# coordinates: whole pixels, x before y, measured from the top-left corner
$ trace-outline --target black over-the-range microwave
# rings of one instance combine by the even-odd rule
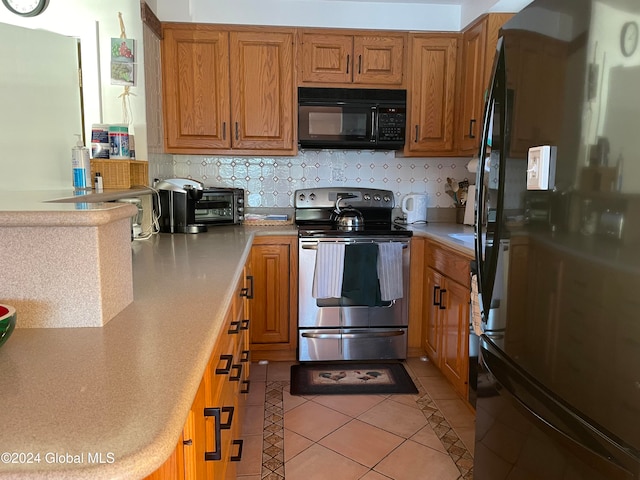
[[[406,90],[376,89],[298,87],[298,139],[300,148],[374,149],[391,150],[403,148],[405,141],[406,119]]]

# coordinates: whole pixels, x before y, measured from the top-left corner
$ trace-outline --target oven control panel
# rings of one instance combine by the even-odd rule
[[[392,191],[379,189],[371,189],[340,187],[320,187],[322,188],[302,189],[295,191],[295,208],[327,208],[334,207],[338,198],[342,198],[345,200],[340,205],[350,205],[356,208],[360,207],[379,208],[390,209],[395,207],[395,199]]]

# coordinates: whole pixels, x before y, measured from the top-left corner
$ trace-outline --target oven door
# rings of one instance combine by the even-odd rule
[[[406,358],[407,348],[407,326],[398,328],[328,329],[299,329],[299,361],[321,360],[326,361],[338,360],[401,359]]]
[[[332,238],[308,238],[300,237],[299,242],[299,297],[298,320],[299,361],[354,359],[362,360],[406,358],[407,348],[408,306],[410,247],[410,239],[402,237]],[[363,243],[369,244],[390,241],[403,243],[402,263],[403,297],[389,302],[383,302],[377,306],[358,305],[346,297],[334,298],[313,298],[313,289],[318,243],[323,242],[352,244]]]
[[[299,144],[301,148],[328,148],[332,147],[349,148],[374,148],[376,141],[376,110],[375,106],[344,103],[344,104],[317,105],[301,104],[298,109],[298,132]]]

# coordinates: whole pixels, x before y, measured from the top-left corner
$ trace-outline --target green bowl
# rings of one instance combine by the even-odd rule
[[[8,339],[11,335],[15,327],[17,314],[14,307],[7,305],[0,304],[0,346],[2,346]]]

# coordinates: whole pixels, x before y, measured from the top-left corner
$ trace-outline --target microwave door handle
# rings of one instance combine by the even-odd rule
[[[371,132],[372,140],[377,142],[377,133],[376,126],[377,112],[377,108],[372,106],[371,111]]]

